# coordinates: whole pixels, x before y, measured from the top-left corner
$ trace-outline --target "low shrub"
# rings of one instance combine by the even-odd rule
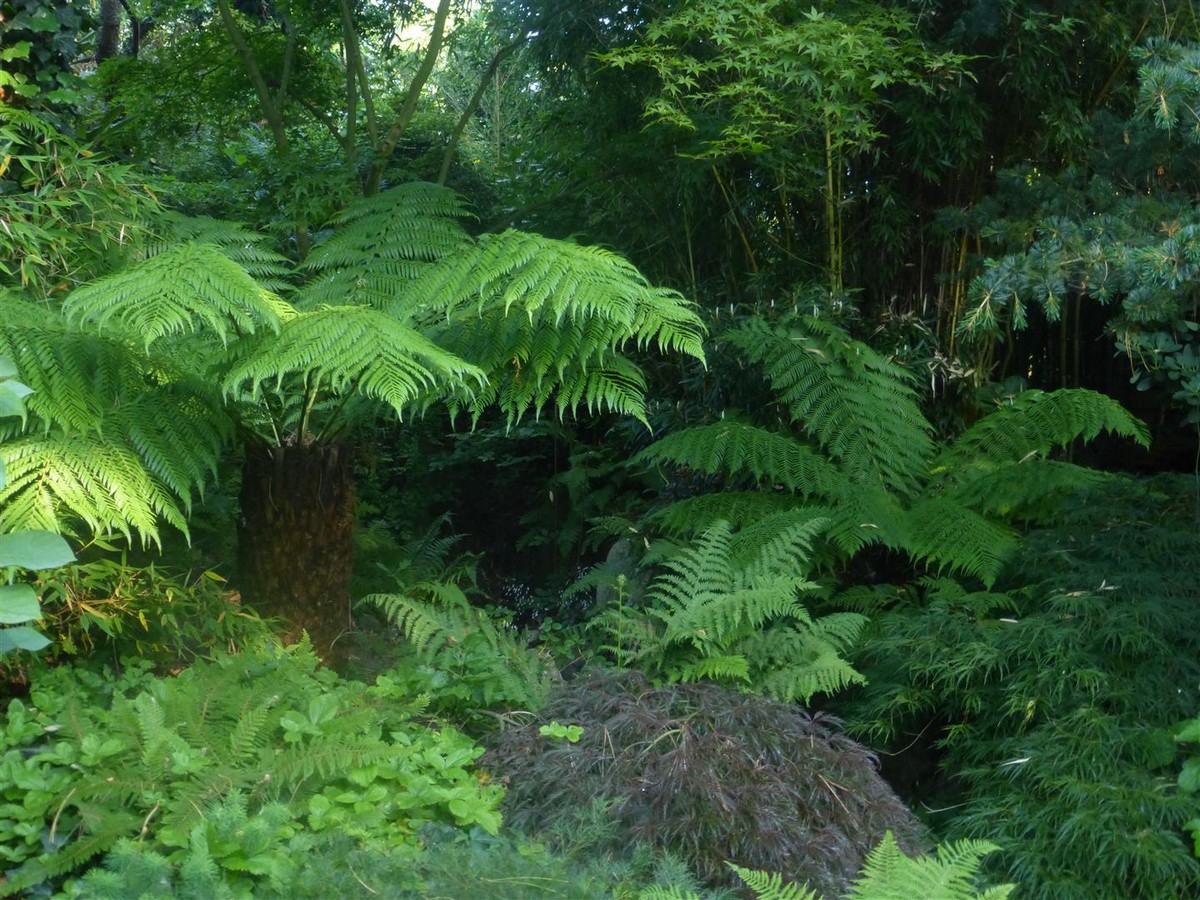
[[[638,672],[601,671],[555,687],[538,719],[493,735],[480,765],[508,783],[504,812],[513,827],[535,833],[565,833],[601,800],[617,826],[606,840],[610,850],[641,844],[680,856],[710,885],[735,884],[726,862],[775,873],[830,894],[845,891],[872,849],[890,829],[907,850],[923,847],[923,829],[876,772],[876,761],[867,749],[837,731],[837,722],[797,707],[703,683],[654,687]],[[547,736],[539,729],[551,722],[583,726],[577,742]]]

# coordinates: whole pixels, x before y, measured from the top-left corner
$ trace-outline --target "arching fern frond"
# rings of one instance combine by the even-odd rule
[[[839,655],[866,620],[850,613],[813,620],[798,598],[817,587],[804,579],[808,543],[826,524],[824,520],[792,521],[780,518],[756,531],[735,535],[726,521],[716,521],[696,541],[666,558],[646,592],[645,604],[635,609],[623,607],[593,621],[592,627],[609,630],[621,659],[636,659],[642,667],[668,680],[729,679],[757,691],[767,690],[787,700],[808,699],[818,691],[838,689],[861,678]]]
[[[702,532],[718,520],[725,520],[735,527],[747,526],[766,516],[795,509],[796,497],[780,492],[742,491],[720,491],[687,498],[677,501],[654,512],[648,518],[649,523],[673,536],[693,536]],[[823,515],[827,512],[822,507],[818,512]]]
[[[204,216],[191,216],[168,210],[157,218],[155,224],[161,241],[146,248],[147,255],[155,255],[182,244],[200,244],[215,247],[225,256],[243,269],[264,289],[277,293],[291,290],[294,268],[287,258],[269,249],[270,238],[266,234],[246,228],[239,224]]]
[[[916,558],[929,563],[941,570],[957,571],[978,577],[989,587],[993,584],[1003,564],[1019,542],[1012,529],[945,498],[933,497],[920,500],[909,510],[907,518],[907,549]]]
[[[1107,473],[1064,462],[1034,457],[1022,461],[996,464],[979,460],[964,462],[945,474],[944,492],[947,497],[982,514],[1029,522],[1043,522],[1051,520],[1061,510],[1063,501],[1077,492],[1096,487],[1113,477]]]
[[[811,447],[789,436],[735,420],[723,420],[715,423],[681,430],[667,435],[644,449],[630,461],[634,464],[649,462],[671,462],[709,475],[722,474],[732,478],[747,475],[770,486],[778,485],[805,496],[837,497],[847,481],[830,461]]]
[[[779,576],[795,579],[802,578],[809,569],[813,541],[830,526],[830,519],[802,508],[781,513],[760,520],[738,531],[730,544],[730,562],[751,583]]]
[[[284,323],[278,333],[242,342],[230,364],[223,387],[230,396],[246,389],[255,394],[266,384],[281,385],[288,376],[301,375],[336,392],[351,392],[384,402],[400,413],[416,401],[426,401],[453,386],[483,379],[480,371],[387,314],[365,307],[326,307],[298,315]]]
[[[393,303],[406,284],[418,276],[431,262],[451,254],[468,239],[459,221],[468,216],[462,199],[455,192],[436,185],[418,182],[402,185],[352,204],[335,218],[333,235],[313,249],[301,268],[313,277],[295,299],[301,308],[362,303],[382,309]]]
[[[378,606],[390,622],[396,626],[418,653],[431,659],[446,647],[463,643],[466,633],[480,626],[477,611],[472,609],[460,589],[454,586],[431,583],[416,585],[407,594],[372,594],[363,598],[362,602]],[[419,598],[422,593],[439,598],[436,604]]]
[[[165,521],[187,534],[186,502],[150,473],[133,449],[119,440],[96,435],[54,433],[49,435],[31,435],[2,445],[7,482],[0,492],[0,531],[31,528],[61,532],[67,526],[71,516],[79,517],[95,532],[119,531],[131,540],[134,531],[151,543],[158,543],[160,521]]]
[[[780,875],[751,870],[728,862],[729,867],[754,891],[756,900],[820,900],[819,895],[810,890],[791,883],[785,883]]]
[[[996,463],[1017,462],[1033,456],[1045,456],[1053,449],[1063,447],[1078,438],[1088,442],[1104,431],[1130,438],[1142,446],[1149,446],[1149,433],[1145,425],[1129,413],[1116,401],[1100,393],[1084,389],[1062,389],[1048,393],[1035,390],[1022,392],[1009,403],[981,419],[961,435],[939,460],[935,469],[955,464],[959,460],[981,459]]]
[[[21,379],[35,391],[25,401],[30,414],[22,436],[1,449],[12,476],[0,495],[4,527],[70,528],[60,517],[78,516],[95,529],[142,533],[144,540],[158,541],[158,517],[186,531],[185,518],[192,499],[215,470],[220,451],[233,429],[204,373],[181,370],[187,361],[149,360],[129,343],[72,330],[61,318],[25,303],[0,301],[6,320],[0,331],[0,351],[13,359]]]
[[[724,335],[753,362],[763,364],[765,374],[795,423],[799,423],[828,453],[842,472],[853,480],[876,480],[900,495],[912,495],[926,471],[933,448],[930,425],[923,416],[908,373],[826,320],[804,317],[783,328],[753,320]]]
[[[232,336],[278,330],[282,318],[289,314],[290,307],[254,281],[245,270],[212,245],[188,244],[165,251],[119,273],[115,273],[72,291],[62,307],[69,320],[104,330],[112,321],[120,332],[139,336],[147,349],[163,338],[209,330],[225,344]]]
[[[833,694],[855,684],[866,684],[866,679],[848,663],[842,655],[859,634],[867,621],[864,616],[851,613],[836,613],[797,625],[785,624],[747,636],[739,645],[740,651],[755,663],[754,691],[784,702],[809,701],[818,693]]]
[[[483,369],[496,389],[465,404],[476,416],[488,402],[496,402],[512,422],[530,408],[539,409],[555,397],[560,414],[590,403],[597,407],[633,409],[632,394],[640,391],[641,376],[629,361],[617,362],[625,345],[681,352],[703,361],[702,324],[689,303],[674,291],[651,287],[630,263],[609,251],[509,230],[499,235],[486,235],[433,266],[407,288],[393,310],[398,316],[422,322],[437,342]],[[600,379],[592,375],[596,371],[609,373]]]

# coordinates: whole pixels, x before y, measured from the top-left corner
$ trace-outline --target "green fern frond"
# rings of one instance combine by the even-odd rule
[[[665,622],[664,644],[691,643],[696,649],[707,652],[710,648],[725,649],[736,639],[769,622],[786,617],[808,619],[807,612],[796,601],[793,586],[788,579],[774,579],[761,587],[737,589],[721,592],[703,592],[688,598],[667,591],[661,582],[652,585],[651,590],[655,600],[663,603],[664,609],[658,613]]]
[[[749,583],[781,576],[792,580],[798,591],[812,587],[801,580],[809,572],[813,541],[832,524],[828,518],[802,508],[766,517],[738,531],[730,545],[730,560],[732,565],[741,570]]]
[[[662,351],[680,351],[703,361],[702,326],[691,305],[675,292],[654,288],[626,261],[610,252],[514,231],[485,236],[434,265],[408,287],[392,311],[401,318],[422,323],[438,343],[487,372],[492,390],[459,402],[477,416],[488,403],[496,402],[513,422],[529,408],[540,409],[556,397],[560,415],[584,405],[640,412],[641,372],[618,354],[629,343],[641,348],[654,344]]]
[[[674,555],[664,563],[664,571],[657,576],[651,584],[647,595],[664,603],[671,609],[685,607],[700,593],[713,594],[731,590],[734,586],[734,573],[729,561],[732,538],[731,528],[727,522],[718,521],[706,530],[693,545]]]
[[[140,817],[121,811],[114,811],[112,815],[107,816],[102,829],[76,838],[59,850],[51,854],[44,854],[17,869],[6,872],[4,881],[0,881],[0,897],[10,897],[69,873],[112,848],[119,840],[135,834],[141,822]]]
[[[937,857],[910,858],[901,851],[889,831],[881,843],[867,856],[862,874],[854,884],[846,900],[911,900],[916,897],[935,897],[939,900],[1003,900],[1015,889],[1014,885],[995,886],[981,894],[975,887],[982,858],[1000,848],[986,841],[964,840],[939,848]]]
[[[447,590],[441,593],[442,603],[432,604],[404,594],[372,594],[364,597],[362,602],[379,606],[390,622],[395,625],[419,653],[431,657],[446,646],[461,643],[463,634],[476,623],[465,598],[457,588],[446,586]]]
[[[28,528],[61,531],[66,523],[63,517],[78,516],[95,532],[119,531],[130,541],[135,531],[151,544],[159,543],[159,523],[163,520],[187,534],[187,521],[181,508],[187,504],[150,473],[132,449],[121,443],[97,435],[58,435],[32,436],[4,443],[2,452],[8,481],[0,492],[0,531]]]
[[[637,900],[701,900],[700,895],[693,891],[674,885],[665,886],[657,885],[652,885],[641,890],[637,896]]]
[[[1042,456],[1077,439],[1089,441],[1104,431],[1130,438],[1142,446],[1149,446],[1149,433],[1145,425],[1129,413],[1116,401],[1100,393],[1083,389],[1062,389],[1053,392],[1027,391],[1013,398],[1011,402],[981,419],[961,435],[938,461],[934,471],[953,465],[959,460],[981,459],[996,463],[1020,462],[1028,457]]]
[[[673,536],[693,536],[703,531],[719,520],[725,520],[735,527],[746,527],[768,516],[791,511],[796,508],[796,499],[793,495],[777,492],[743,491],[722,491],[688,498],[677,501],[650,514],[648,521],[654,526]],[[818,514],[825,515],[827,511],[818,507]]]
[[[692,544],[667,557],[646,592],[646,603],[637,609],[608,610],[591,623],[614,637],[617,660],[632,660],[672,681],[731,678],[751,688],[787,700],[809,700],[816,692],[831,692],[864,680],[840,655],[856,638],[866,618],[847,612],[814,620],[797,599],[799,594],[817,587],[804,580],[810,540],[826,526],[826,520],[798,519],[795,511],[734,536],[727,522],[718,520]]]
[[[59,514],[80,516],[90,527],[130,534],[135,531],[152,543],[158,541],[158,516],[182,529],[193,498],[215,471],[220,453],[233,428],[204,373],[184,370],[187,360],[167,357],[152,363],[127,343],[74,331],[61,318],[31,312],[28,304],[0,303],[3,313],[16,313],[0,330],[0,353],[9,352],[23,381],[35,391],[25,401],[30,413],[24,436],[5,444],[0,452],[20,477],[9,480],[0,499],[5,527],[54,528]]]
[[[1062,507],[1063,500],[1082,491],[1096,488],[1112,477],[1107,473],[1074,464],[1036,457],[1017,462],[991,463],[977,459],[959,464],[945,474],[944,496],[978,512],[1007,519],[1037,522],[1051,520]]]
[[[818,693],[833,694],[850,686],[865,684],[867,680],[840,655],[855,640],[867,621],[865,617],[850,613],[840,613],[795,623],[781,623],[773,628],[748,635],[734,646],[753,662],[754,690],[783,702],[809,702]]]
[[[298,308],[314,309],[324,305],[364,305],[383,310],[395,303],[407,284],[417,278],[429,264],[454,252],[469,239],[459,222],[468,216],[461,197],[451,190],[427,183],[407,183],[350,205],[335,218],[333,234],[314,248],[301,267],[311,277],[295,298]]]
[[[240,266],[264,289],[277,293],[289,290],[294,269],[287,258],[268,249],[270,238],[263,233],[246,228],[240,224],[204,216],[186,215],[173,211],[166,211],[154,222],[162,242],[147,248],[147,255],[155,255],[180,244],[200,244],[214,246],[226,257]]]
[[[791,883],[785,883],[780,875],[752,870],[730,863],[726,863],[755,894],[756,900],[821,900],[815,892]]]
[[[326,271],[371,258],[389,259],[436,260],[457,250],[466,237],[461,222],[472,217],[462,197],[451,189],[427,182],[408,182],[354,202],[338,213],[329,223],[334,229],[332,236],[316,246],[305,261],[304,268],[310,271]]]
[[[298,788],[312,778],[332,779],[347,772],[385,763],[395,758],[396,747],[383,741],[354,734],[336,733],[324,736],[311,744],[293,746],[276,754],[269,762],[270,781],[276,781]]]
[[[696,682],[704,680],[728,680],[750,684],[751,677],[749,664],[745,656],[738,654],[715,654],[686,660],[667,668],[665,675],[669,681],[682,682]]]
[[[291,308],[260,285],[240,266],[215,247],[201,244],[188,244],[165,251],[130,268],[78,288],[68,296],[62,307],[69,321],[89,324],[102,331],[113,322],[121,332],[140,336],[147,351],[158,339],[210,330],[225,344],[231,336],[277,330]]]
[[[834,497],[839,495],[846,480],[827,458],[809,446],[786,435],[734,420],[724,420],[712,424],[685,429],[665,436],[638,453],[631,461],[634,465],[646,462],[668,462],[711,475],[720,474],[735,478],[748,474],[770,486],[778,485],[804,496]]]
[[[278,387],[287,376],[306,376],[336,392],[353,392],[387,403],[400,414],[415,401],[435,395],[446,387],[483,379],[480,371],[389,315],[370,308],[350,306],[325,308],[300,314],[284,323],[278,333],[243,342],[238,356],[231,360],[224,384],[228,396],[247,389],[256,394],[263,385],[274,381]]]
[[[908,373],[826,320],[804,317],[785,329],[754,320],[725,334],[753,362],[762,364],[766,375],[794,422],[799,423],[829,454],[846,477],[856,480],[874,480],[902,495],[913,493],[926,471],[933,449],[930,425],[924,417]]]
[[[1018,541],[1012,529],[945,498],[934,497],[917,502],[908,512],[907,533],[907,548],[914,557],[931,563],[940,569],[961,572],[978,577],[990,588],[1010,553],[1016,548]]]

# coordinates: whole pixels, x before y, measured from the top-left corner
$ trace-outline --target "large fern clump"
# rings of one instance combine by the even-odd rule
[[[800,601],[818,586],[806,579],[811,541],[827,524],[827,520],[779,515],[734,533],[726,522],[718,520],[694,543],[664,558],[644,597],[633,603],[613,602],[590,622],[590,630],[602,633],[606,648],[618,664],[636,666],[649,675],[670,682],[723,681],[785,701],[810,701],[816,693],[831,693],[863,679],[843,658],[866,619],[852,612],[813,617]]]
[[[668,434],[641,452],[634,463],[670,465],[683,485],[695,473],[718,478],[705,491],[655,510],[650,523],[673,534],[695,534],[721,518],[740,526],[786,510],[829,519],[818,560],[836,569],[869,544],[906,555],[916,567],[939,573],[957,573],[991,584],[1018,544],[1012,525],[1053,511],[1053,500],[1095,479],[1085,470],[1050,458],[1075,440],[1089,440],[1106,431],[1146,444],[1146,428],[1110,398],[1087,390],[1027,391],[978,420],[945,449],[935,446],[908,373],[831,322],[804,317],[775,324],[755,321],[725,335],[751,361],[759,364],[775,395],[775,405],[756,419],[721,420]]]
[[[601,672],[555,687],[538,720],[494,734],[481,765],[510,782],[504,806],[507,821],[520,829],[569,831],[594,801],[604,802],[617,826],[609,849],[616,853],[640,842],[677,854],[711,883],[732,883],[726,860],[751,868],[777,872],[832,893],[846,888],[871,848],[891,828],[908,849],[922,846],[922,828],[879,776],[871,753],[836,730],[836,722],[809,715],[797,707],[707,684],[653,687],[638,673]],[[539,733],[540,723],[551,721],[583,726],[579,742],[560,745]]]
[[[873,589],[876,623],[855,662],[869,678],[865,704],[851,707],[862,734],[931,755],[943,775],[908,788],[945,811],[936,820],[946,835],[993,839],[1004,848],[991,860],[997,871],[1021,883],[1022,896],[1052,900],[1122,900],[1193,896],[1200,890],[1200,864],[1180,829],[1195,816],[1194,798],[1176,790],[1174,727],[1195,708],[1200,682],[1200,619],[1194,589],[1200,570],[1192,479],[1168,475],[1148,483],[1113,476],[1061,504],[1055,521],[1033,531],[992,592],[973,590],[951,579],[932,579],[898,589]]]

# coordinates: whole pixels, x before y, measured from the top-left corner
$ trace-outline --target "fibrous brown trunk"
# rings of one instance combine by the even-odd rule
[[[342,635],[349,629],[354,499],[349,450],[341,446],[248,447],[243,469],[239,534],[239,578],[243,599],[263,615],[281,617],[286,624],[285,640],[294,641],[306,630],[317,653],[330,665],[343,660],[347,647]]]

